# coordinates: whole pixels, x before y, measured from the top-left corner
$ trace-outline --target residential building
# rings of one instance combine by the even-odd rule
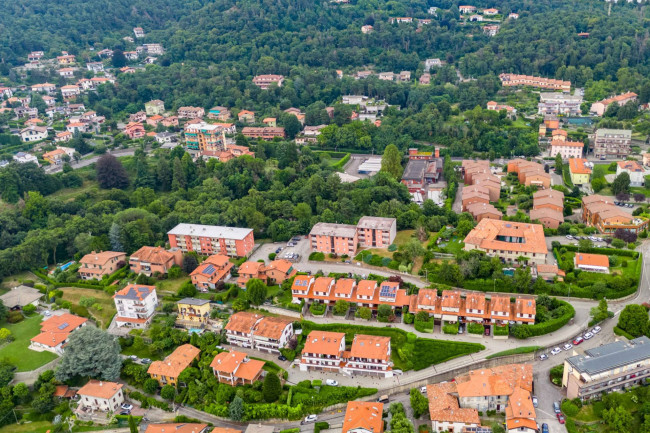
[[[567,93],[549,92],[540,92],[540,101],[538,105],[538,114],[549,116],[551,115],[556,116],[560,115],[569,116],[579,116],[581,113],[581,106],[583,99],[580,94],[572,95]]]
[[[147,117],[146,123],[151,126],[155,128],[164,118],[163,116],[159,115],[154,115],[148,118]]]
[[[23,152],[18,152],[14,155],[13,155],[12,159],[18,163],[22,164],[27,163],[34,163],[38,166],[41,166],[38,162],[38,158],[34,155]]]
[[[306,338],[299,363],[299,367],[301,371],[307,371],[311,370],[322,371],[339,372],[343,361],[343,353],[345,350],[345,333],[339,332],[317,331],[311,331]]]
[[[470,213],[476,222],[480,222],[482,219],[487,218],[491,219],[498,220],[502,219],[503,215],[501,211],[491,204],[487,203],[474,203],[467,206],[466,211]]]
[[[582,222],[589,226],[595,227],[602,233],[613,234],[617,229],[621,229],[636,233],[640,232],[647,229],[649,220],[647,218],[640,216],[635,217],[614,204],[613,199],[599,195],[595,194],[582,197]]]
[[[251,384],[255,382],[261,378],[263,374],[264,361],[250,359],[245,353],[232,350],[228,352],[221,352],[217,354],[210,365],[219,382],[228,384],[232,386]]]
[[[375,402],[353,401],[348,401],[342,427],[342,433],[384,433],[383,408],[383,403]]]
[[[266,74],[268,75],[258,75],[254,77],[252,81],[254,85],[259,87],[264,90],[268,89],[273,84],[277,84],[278,87],[281,87],[284,80],[284,76],[280,75]]]
[[[538,163],[521,159],[515,159],[508,162],[507,171],[517,173],[519,182],[527,186],[535,186],[539,188],[548,189],[551,185],[551,177],[549,173],[547,173],[542,165]]]
[[[461,209],[463,212],[468,210],[468,207],[473,204],[489,204],[490,198],[488,191],[481,187],[472,185],[465,188],[463,188],[461,195]]]
[[[132,123],[141,123],[146,121],[147,115],[144,111],[139,111],[129,116],[129,122]]]
[[[177,116],[169,116],[164,118],[161,122],[161,123],[164,127],[168,127],[179,126],[179,120]]]
[[[290,278],[297,274],[297,270],[293,266],[291,262],[287,260],[283,259],[277,259],[272,261],[264,268],[264,272],[266,276],[267,280],[275,284],[280,284]]]
[[[265,140],[273,140],[275,137],[284,138],[286,137],[285,129],[282,127],[245,127],[242,129],[242,133],[245,137],[252,138],[257,138]]]
[[[167,132],[160,132],[155,134],[155,140],[160,144],[167,144],[176,143],[177,136],[173,133]]]
[[[128,327],[142,329],[147,327],[151,322],[155,313],[155,309],[158,304],[157,294],[154,286],[130,284],[115,293],[113,297],[117,311],[115,321],[118,327]]]
[[[137,274],[141,273],[150,276],[157,274],[165,275],[173,265],[181,266],[183,255],[179,249],[166,250],[161,247],[156,247],[144,246],[131,255],[129,259],[129,265],[131,270]]]
[[[220,254],[216,254],[210,256],[199,265],[190,275],[192,283],[200,291],[206,292],[210,289],[214,290],[218,283],[227,281],[230,277],[230,271],[234,265],[229,260],[228,256]]]
[[[81,94],[81,90],[79,86],[75,85],[66,85],[61,87],[61,94],[64,100],[68,100],[73,99],[77,96]]]
[[[403,82],[409,82],[411,79],[411,72],[409,71],[401,71],[399,75],[398,76],[398,81]]]
[[[566,81],[524,75],[505,73],[499,74],[499,77],[503,86],[530,86],[544,89],[559,90],[569,92],[571,87],[571,81]]]
[[[492,16],[497,15],[499,14],[499,10],[494,8],[488,8],[482,10],[482,13],[487,16]]]
[[[232,115],[230,111],[227,107],[218,106],[214,106],[216,107],[211,108],[208,113],[208,118],[217,120],[224,121],[228,120]]]
[[[419,80],[419,84],[424,85],[429,85],[431,81],[431,74],[429,73],[424,73],[420,76]]]
[[[589,183],[592,170],[589,166],[587,160],[583,158],[569,158],[569,169],[571,180],[574,185],[581,185]]]
[[[143,38],[145,37],[145,33],[143,29],[140,27],[136,27],[132,29],[136,38]]]
[[[361,27],[361,30],[363,34],[367,34],[373,32],[374,29],[372,25],[365,25]]]
[[[127,124],[125,128],[124,132],[131,140],[136,139],[144,137],[146,133],[144,126],[140,123],[130,122],[132,123]]]
[[[158,381],[161,386],[168,384],[175,386],[178,384],[178,379],[179,375],[197,359],[200,353],[199,349],[190,344],[185,344],[178,347],[162,361],[153,361],[146,372],[154,379]]]
[[[247,110],[241,110],[238,114],[238,120],[243,123],[255,123],[255,113],[251,111]]]
[[[254,244],[253,230],[246,228],[191,224],[181,223],[168,232],[169,241],[172,248],[179,248],[184,252],[195,251],[198,253],[208,255],[220,253],[232,257],[247,257],[252,251]]]
[[[563,281],[565,276],[565,272],[559,269],[557,265],[541,264],[532,267],[531,272],[534,279],[541,278],[548,282],[554,282],[557,277],[557,281]]]
[[[160,100],[153,100],[146,103],[145,104],[145,111],[148,116],[159,115],[160,115],[164,114],[165,110],[164,102]]]
[[[56,85],[54,84],[48,83],[45,83],[41,84],[32,85],[31,90],[32,92],[45,93],[49,95],[55,92],[56,90]]]
[[[161,55],[165,52],[161,44],[154,43],[152,44],[143,44],[143,47],[147,54],[152,55]]]
[[[442,173],[442,160],[439,158],[435,158],[431,161],[415,159],[410,159],[405,169],[400,182],[407,186],[410,192],[423,192],[426,186],[438,182]]]
[[[222,126],[214,124],[210,124],[203,122],[198,123],[189,123],[185,125],[184,130],[185,141],[187,149],[192,149],[204,151],[215,151],[223,149],[225,141],[225,132]]]
[[[177,112],[178,118],[181,119],[201,119],[205,115],[205,111],[203,108],[199,107],[185,106],[187,107],[180,107]]]
[[[508,19],[517,19],[519,18],[519,14],[515,13],[511,13],[508,15]]]
[[[86,63],[86,69],[94,73],[103,72],[104,70],[104,64],[101,62],[90,62]]]
[[[393,377],[392,364],[390,360],[391,352],[390,337],[356,334],[353,339],[350,351],[344,352],[343,356],[345,363],[342,369],[344,373],[352,375],[364,375],[384,377]]]
[[[382,72],[378,74],[378,78],[379,80],[390,81],[394,81],[395,77],[395,74],[392,72]]]
[[[585,350],[584,354],[571,356],[564,361],[564,372],[561,386],[566,389],[567,399],[579,398],[583,401],[601,398],[603,393],[622,391],[630,387],[643,384],[650,375],[650,338],[643,336],[632,340],[620,340],[593,348]]]
[[[262,122],[263,123],[268,127],[276,127],[277,125],[277,119],[272,117],[266,117],[268,118],[264,118]]]
[[[358,241],[362,247],[375,248],[386,248],[392,244],[396,235],[396,218],[387,218],[368,216],[363,216],[356,225]]]
[[[612,97],[596,102],[591,105],[590,112],[595,114],[599,116],[603,116],[607,109],[611,104],[616,103],[620,106],[622,106],[631,101],[636,101],[638,95],[633,92],[628,92],[623,94]]]
[[[57,62],[61,65],[66,65],[75,63],[75,57],[74,55],[70,55],[64,52],[65,53],[61,56],[57,56]]]
[[[520,257],[524,257],[528,263],[545,263],[548,252],[544,235],[543,226],[538,224],[533,224],[487,219],[481,220],[475,228],[471,230],[464,240],[465,245],[464,250],[469,251],[475,249],[486,252],[487,256],[497,257],[506,262],[516,262]]]
[[[562,212],[564,208],[564,195],[561,191],[557,191],[552,189],[538,191],[533,194],[533,209],[538,209],[547,208],[551,209]]]
[[[396,17],[394,18],[390,18],[390,23],[411,23],[413,22],[413,18],[411,17]]]
[[[48,131],[47,127],[43,127],[34,125],[29,125],[31,126],[25,128],[20,131],[20,135],[23,142],[31,142],[38,141],[46,139],[48,135]]]
[[[184,298],[177,302],[178,316],[177,314],[176,323],[181,326],[192,329],[193,328],[203,328],[210,320],[211,305],[209,300],[193,298]]]
[[[583,153],[584,143],[565,140],[559,139],[552,139],[550,145],[550,149],[549,156],[554,157],[559,153],[564,161],[571,158],[581,158]]]
[[[77,269],[81,279],[86,280],[92,279],[101,280],[104,275],[109,275],[124,266],[126,259],[126,253],[122,252],[107,251],[103,252],[97,252],[93,251],[85,256],[78,262],[82,265]]]
[[[293,320],[285,317],[278,317],[264,316],[255,322],[254,326],[250,331],[252,338],[252,344],[251,348],[261,351],[271,353],[279,353],[281,348],[285,348],[294,337]],[[234,319],[231,316],[231,321]]]
[[[462,432],[465,427],[476,427],[480,425],[480,421],[477,410],[472,408],[461,408],[458,399],[457,385],[454,380],[453,382],[445,382],[426,386],[429,405],[429,413],[432,425],[432,432],[439,432],[446,431],[457,432]]]
[[[337,224],[320,222],[314,225],[309,235],[311,251],[316,252],[329,253],[352,256],[356,253],[357,244],[359,243],[358,232],[356,226],[344,224]]]
[[[617,167],[616,176],[618,176],[622,173],[628,173],[630,180],[630,186],[635,187],[643,187],[645,180],[645,171],[643,167],[636,161],[629,161],[617,161]]]
[[[117,412],[124,401],[124,394],[122,390],[123,384],[116,383],[112,382],[95,380],[92,379],[76,392],[79,397],[79,409],[84,408],[94,411],[111,412]]]
[[[188,423],[175,423],[153,424],[151,423],[146,425],[146,429],[143,433],[209,433],[211,428],[208,424]],[[233,429],[225,429],[228,430],[235,430],[232,432],[227,433],[242,433]],[[212,433],[217,433],[215,428]]]
[[[264,263],[255,261],[246,261],[240,265],[237,271],[239,275],[236,282],[239,287],[246,290],[246,285],[249,280],[254,279],[259,279],[266,282],[266,276],[264,272]]]
[[[41,59],[44,55],[44,52],[42,51],[32,51],[28,56],[28,60],[31,61],[37,61]]]
[[[591,139],[594,157],[602,160],[609,159],[624,159],[630,154],[631,134],[631,130],[602,129],[598,129]]]
[[[508,117],[512,118],[516,116],[516,114],[517,110],[513,107],[509,105],[498,104],[497,102],[493,101],[489,101],[486,105],[487,110],[493,111],[497,111],[506,110]]]
[[[58,146],[54,151],[47,152],[42,155],[43,159],[47,161],[52,165],[61,165],[65,161],[67,156],[68,161],[71,161],[73,157],[75,152],[75,148],[70,148]]]
[[[78,122],[71,122],[66,125],[66,132],[73,134],[87,132],[88,125],[86,123]]]
[[[462,14],[474,13],[477,10],[475,6],[464,5],[460,5],[459,7],[458,5],[459,11]]]
[[[20,285],[21,286],[14,287],[6,293],[0,296],[0,300],[6,308],[12,311],[21,311],[25,306],[30,305],[37,307],[41,298],[42,298],[44,294],[38,290],[28,286]]]
[[[483,26],[483,31],[486,35],[491,37],[496,35],[500,29],[500,25],[487,25]]]
[[[39,334],[31,338],[29,348],[36,351],[48,351],[60,355],[64,353],[64,347],[68,341],[72,332],[85,326],[88,319],[67,313],[50,317],[41,322],[41,329]]]
[[[599,254],[593,254],[583,253],[577,252],[574,256],[574,266],[576,269],[580,269],[584,271],[602,273],[609,273],[609,258],[607,255]]]
[[[424,62],[424,69],[427,73],[428,72],[432,69],[431,68],[443,66],[444,62],[438,58],[429,58],[431,59],[426,59]]]

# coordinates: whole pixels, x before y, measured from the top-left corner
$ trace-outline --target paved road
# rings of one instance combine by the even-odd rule
[[[90,158],[80,160],[77,162],[72,161],[70,164],[73,169],[77,169],[88,166],[96,162],[102,155],[98,155]],[[127,149],[120,149],[106,152],[118,157],[127,156],[133,156],[136,149],[129,148]],[[56,173],[62,171],[62,166],[59,165],[55,166],[49,166],[52,168],[46,169],[46,173],[51,174]]]

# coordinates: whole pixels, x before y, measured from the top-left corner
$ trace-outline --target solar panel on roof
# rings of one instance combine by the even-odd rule
[[[214,266],[213,265],[209,265],[205,268],[204,273],[209,274],[213,274],[215,271],[216,270]]]
[[[380,295],[382,297],[394,297],[396,296],[396,292],[395,287],[390,286],[386,285],[381,286]]]
[[[66,322],[58,326],[58,329],[62,330],[68,327],[70,325]]]

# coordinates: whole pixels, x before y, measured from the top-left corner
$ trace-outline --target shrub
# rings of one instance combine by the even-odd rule
[[[561,386],[564,369],[564,364],[560,364],[560,365],[553,367],[550,371],[550,378],[553,383],[558,386]]]
[[[273,252],[268,255],[269,260],[275,260],[275,259],[277,255],[275,252]]]
[[[355,315],[356,318],[360,318],[362,319],[369,320],[372,316],[372,311],[370,308],[366,307],[360,307],[360,308],[356,310]]]
[[[81,317],[89,318],[91,316],[90,315],[86,307],[79,305],[74,304],[69,307],[71,313],[72,313]]]
[[[509,327],[506,323],[506,325],[500,326],[495,325],[493,329],[495,330],[493,332],[495,336],[501,336],[508,335],[509,333]]]
[[[314,261],[323,261],[325,260],[325,256],[324,253],[320,252],[312,252],[309,256],[309,260]]]
[[[309,309],[312,314],[315,315],[319,316],[324,314],[326,310],[326,305],[324,304],[314,302],[310,305]]]
[[[35,305],[29,304],[25,306],[24,306],[22,310],[24,314],[29,315],[31,315],[35,313],[36,309]]]
[[[448,322],[443,325],[443,332],[446,334],[458,334],[459,326],[458,322],[454,323],[448,323]]]
[[[570,400],[566,400],[562,402],[561,407],[562,412],[566,415],[570,417],[574,417],[579,412],[579,408],[571,401]]]
[[[19,311],[10,311],[7,317],[7,322],[10,323],[17,323],[23,320],[24,320],[24,318],[23,314]]]
[[[484,326],[478,323],[469,323],[467,327],[467,329],[468,333],[475,334],[483,334],[484,330]]]

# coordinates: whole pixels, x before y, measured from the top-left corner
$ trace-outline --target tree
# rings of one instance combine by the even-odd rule
[[[621,329],[635,337],[639,337],[648,332],[648,312],[644,306],[635,304],[630,304],[625,306],[624,310],[621,312],[617,326]]]
[[[348,302],[344,300],[340,299],[338,300],[337,300],[333,308],[333,313],[336,315],[342,315],[346,314],[350,307]]]
[[[128,176],[125,169],[117,158],[110,154],[105,154],[100,157],[96,164],[96,176],[100,187],[104,189],[110,189],[114,188],[121,189],[125,189],[129,184]]]
[[[612,247],[620,249],[620,248],[624,248],[626,244],[625,241],[622,240],[617,238],[613,238],[611,242]]]
[[[381,172],[384,172],[396,179],[400,179],[402,175],[403,169],[401,164],[402,158],[401,152],[399,150],[394,144],[389,144],[385,149],[382,157],[381,166]]]
[[[271,403],[277,401],[282,391],[281,381],[277,375],[273,373],[268,373],[265,378],[263,384],[262,389],[262,393],[266,402]]]
[[[563,162],[562,157],[560,153],[557,153],[555,159],[555,173],[559,175],[562,175],[563,171]]]
[[[592,189],[597,193],[604,189],[607,184],[606,180],[603,178],[593,178],[591,182]]]
[[[609,316],[608,309],[607,301],[604,299],[600,299],[598,307],[591,308],[590,315],[593,317],[592,322],[597,323],[602,321]]]
[[[174,399],[176,395],[176,390],[174,386],[167,384],[169,385],[164,385],[161,389],[160,393],[161,397],[165,399],[170,401]]]
[[[183,255],[182,267],[182,271],[189,275],[190,274],[198,267],[198,262],[197,258],[195,254],[187,253]]]
[[[24,383],[19,383],[14,386],[12,391],[15,398],[18,404],[24,404],[28,403],[31,398],[31,393],[28,386]]]
[[[7,307],[4,304],[2,300],[0,300],[0,321],[4,321],[8,315],[9,311]]]
[[[178,291],[178,295],[184,297],[192,297],[196,295],[197,294],[197,290],[195,286],[190,282],[192,281],[186,281],[186,282],[182,284]]]
[[[602,417],[605,422],[612,430],[618,433],[628,433],[633,420],[631,413],[626,409],[620,405],[610,409],[602,411]]]
[[[588,249],[593,248],[593,242],[589,239],[580,239],[578,243],[579,249],[584,251]]]
[[[228,408],[230,418],[236,421],[240,421],[242,419],[244,412],[244,403],[241,397],[236,396],[230,404]]]
[[[136,419],[131,415],[129,415],[128,420],[128,422],[130,433],[138,433],[138,425]]]
[[[149,394],[154,394],[157,392],[159,385],[158,381],[152,378],[149,378],[144,382],[143,387],[144,391]]]
[[[363,319],[368,320],[372,317],[372,311],[370,308],[366,307],[361,307],[355,312],[355,317],[358,317]]]
[[[288,113],[283,113],[280,120],[285,130],[288,139],[293,140],[298,133],[302,130],[302,125],[296,116],[292,114]]]
[[[630,177],[627,172],[623,172],[617,176],[612,183],[611,186],[612,193],[615,195],[626,193],[626,194],[630,192]]]
[[[392,314],[392,309],[390,305],[385,304],[381,304],[377,309],[377,314],[378,320],[387,320]]]
[[[410,402],[414,413],[414,417],[417,418],[428,412],[428,405],[429,403],[427,398],[422,394],[418,388],[412,388],[410,391]]]
[[[113,51],[113,55],[111,60],[113,68],[121,68],[125,66],[127,61],[127,60],[122,50],[117,49]]]
[[[113,381],[119,377],[122,361],[120,355],[120,345],[115,337],[100,329],[90,326],[85,326],[71,334],[69,341],[56,373],[57,379],[61,381],[76,377],[87,377]]]
[[[266,300],[267,294],[267,286],[261,279],[253,278],[246,282],[246,286],[247,298],[249,302],[253,305],[260,305]]]

